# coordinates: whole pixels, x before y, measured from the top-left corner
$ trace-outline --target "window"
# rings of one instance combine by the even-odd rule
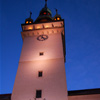
[[[28,23],[33,23],[31,21]]]
[[[50,15],[50,13],[47,14]]]
[[[45,53],[42,52],[40,52],[39,55],[41,56]]]
[[[36,90],[36,98],[41,98],[42,92],[42,90]]]
[[[56,19],[57,18],[53,19],[56,20]]]
[[[26,24],[28,24],[28,21],[26,21]]]
[[[59,16],[57,19],[58,20],[60,20]]]
[[[45,12],[42,14],[46,15],[46,12]]]
[[[42,73],[43,75],[42,71],[39,71],[38,73],[38,77],[42,77]]]

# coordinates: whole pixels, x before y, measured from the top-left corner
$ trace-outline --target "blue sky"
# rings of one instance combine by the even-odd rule
[[[66,43],[66,64],[65,62],[66,72],[67,86],[68,90],[76,90],[85,89],[100,88],[100,0],[48,0],[48,7],[52,12],[52,16],[56,15],[55,14],[55,9],[53,8],[58,8],[58,12],[65,21],[65,25]],[[0,26],[0,56],[0,79],[0,87],[0,94],[8,93],[12,93],[12,91],[16,74],[22,46],[21,30],[21,24],[25,22],[25,19],[29,17],[29,12],[32,11],[32,17],[34,21],[38,16],[39,12],[44,6],[44,0],[2,0],[0,4],[1,4],[0,12],[1,10],[0,17],[1,21]]]

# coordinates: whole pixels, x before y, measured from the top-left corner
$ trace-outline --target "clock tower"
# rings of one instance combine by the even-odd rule
[[[64,21],[58,13],[56,9],[56,14],[53,18],[51,12],[47,6],[47,1],[45,0],[45,5],[40,12],[39,15],[35,21],[32,20],[31,15],[33,13],[30,13],[30,17],[26,19],[24,24],[20,25],[22,26],[22,31],[21,33],[23,41],[23,45],[19,62],[19,64],[15,81],[11,98],[11,100],[68,100],[67,97],[67,87],[66,83],[65,66],[65,40],[64,25]]]

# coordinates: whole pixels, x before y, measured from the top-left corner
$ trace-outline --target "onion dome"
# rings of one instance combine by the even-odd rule
[[[32,12],[30,12],[30,17],[25,20],[25,24],[29,24],[33,23],[33,19],[31,19]]]
[[[35,22],[45,22],[53,20],[52,19],[52,12],[50,10],[47,6],[47,0],[45,0],[45,4],[44,8],[41,9],[43,10],[41,10],[39,15]]]
[[[56,14],[53,19],[53,20],[57,21],[55,20],[61,20],[61,16],[58,14],[58,10],[56,8]]]

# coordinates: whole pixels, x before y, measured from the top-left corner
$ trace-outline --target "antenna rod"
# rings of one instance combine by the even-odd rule
[[[47,7],[47,0],[45,0],[45,7]]]
[[[32,12],[30,10],[30,17],[31,19]]]
[[[58,11],[55,7],[56,13],[57,15],[58,13]]]

